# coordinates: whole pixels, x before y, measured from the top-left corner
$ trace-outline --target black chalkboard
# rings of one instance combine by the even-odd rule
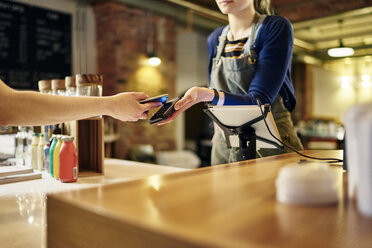
[[[11,1],[0,0],[0,78],[11,87],[17,89],[26,89],[37,90],[37,84],[38,80],[44,79],[63,78],[71,73],[72,62],[71,61],[71,14],[64,13]]]

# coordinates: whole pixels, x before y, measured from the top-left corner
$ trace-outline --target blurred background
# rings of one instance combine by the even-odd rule
[[[221,14],[214,0],[19,0],[15,1],[0,1],[0,78],[13,88],[20,89],[37,90],[37,80],[57,78],[84,73],[97,73],[103,75],[103,96],[125,91],[142,91],[151,96],[168,93],[171,98],[183,95],[186,90],[195,85],[208,86],[206,38],[216,27],[227,24],[227,17]],[[292,22],[295,36],[292,69],[292,76],[298,102],[292,117],[305,149],[341,149],[343,145],[343,115],[354,104],[372,101],[372,0],[271,0],[272,8],[276,14],[286,17]],[[202,111],[202,105],[196,105],[171,124],[156,127],[143,120],[135,123],[124,123],[105,117],[105,156],[110,157],[173,165],[184,167],[209,166],[210,141],[213,131],[212,123]],[[342,57],[332,57],[327,53],[330,48],[351,47],[355,53]],[[14,133],[17,129],[3,127],[0,132],[4,134]],[[149,57],[157,56],[156,63],[149,63]]]

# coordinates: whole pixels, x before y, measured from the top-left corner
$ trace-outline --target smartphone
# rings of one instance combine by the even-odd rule
[[[179,99],[180,98],[175,98],[163,104],[160,108],[149,120],[150,124],[154,124],[158,122],[162,121],[166,119],[175,111],[174,106],[177,102]]]
[[[164,103],[166,102],[168,98],[168,94],[162,94],[164,95],[160,95],[152,97],[139,101],[139,103],[144,104],[144,103],[153,102],[159,102]]]

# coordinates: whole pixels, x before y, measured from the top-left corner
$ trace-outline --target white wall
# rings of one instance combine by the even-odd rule
[[[208,62],[206,40],[208,36],[194,32],[188,32],[180,31],[180,32],[177,38],[176,59],[177,66],[176,89],[176,94],[178,95],[182,94],[190,88],[194,86],[206,86],[208,83],[208,77],[207,70]],[[183,114],[176,119],[176,139],[177,149],[179,150],[185,148],[185,138],[184,115]]]
[[[95,73],[97,72],[95,33],[95,25],[93,12],[90,6],[83,5],[78,1],[63,0],[65,1],[57,0],[17,0],[17,2],[24,3],[30,5],[67,13],[72,15],[72,59],[73,57],[72,66],[72,74],[85,73]]]
[[[343,116],[350,107],[352,105],[355,103],[355,92],[351,89],[343,89],[341,86],[340,77],[333,72],[319,67],[313,67],[313,116],[316,117],[335,118],[342,121],[343,120]]]
[[[344,115],[352,105],[367,102],[372,102],[372,57],[368,56],[352,58],[345,58],[337,60],[329,61],[321,68],[319,67],[313,67],[313,104],[314,110],[313,115],[316,117],[327,117],[336,118],[342,122]],[[347,79],[346,82],[342,79]],[[347,87],[342,87],[346,85]]]
[[[206,86],[208,81],[207,72],[207,67],[208,63],[206,42],[207,36],[198,33],[192,32],[185,33],[180,33],[177,38],[177,59],[176,57],[177,65],[176,93],[180,94],[184,92],[190,88],[197,85],[202,86]]]

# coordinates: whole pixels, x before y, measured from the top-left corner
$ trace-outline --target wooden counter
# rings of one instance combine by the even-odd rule
[[[185,171],[186,169],[123,160],[113,159],[105,159],[105,175],[86,177],[80,177],[76,183],[62,183],[52,178],[45,172],[42,179],[13,183],[0,185],[0,247],[9,248],[41,248],[46,246],[46,212],[45,208],[46,202],[46,194],[51,193],[57,193],[79,189],[96,187],[102,185],[128,181],[148,176],[181,171]]]
[[[372,247],[372,220],[361,217],[355,209],[355,204],[344,198],[346,181],[341,168],[338,168],[339,203],[335,205],[319,207],[298,206],[282,204],[275,200],[275,181],[280,167],[297,161],[302,158],[296,154],[289,154],[189,171],[149,177],[139,180],[72,192],[49,195],[47,201],[47,239],[48,247],[196,247],[347,247]],[[307,151],[306,153],[314,156],[342,158],[342,151]]]

